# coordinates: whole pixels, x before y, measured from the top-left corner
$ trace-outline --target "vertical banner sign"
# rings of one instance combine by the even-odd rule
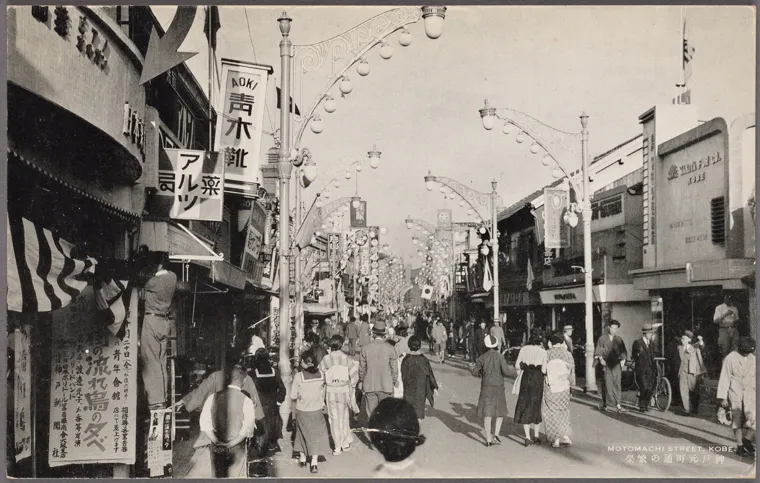
[[[247,273],[247,278],[250,283],[260,283],[260,276],[257,277],[255,273],[257,267],[266,229],[267,213],[265,209],[257,202],[253,202],[248,226],[245,249],[241,268]]]
[[[172,477],[172,465],[173,416],[173,408],[159,410],[152,410],[151,412],[147,451],[149,474],[150,478],[159,477]]]
[[[447,229],[452,227],[452,209],[439,209],[437,218],[438,220],[438,227],[441,228],[447,228]]]
[[[31,456],[31,395],[30,390],[31,386],[30,345],[30,325],[25,323],[15,330],[13,334],[14,366],[14,430],[15,458],[16,462]]]
[[[544,188],[544,203],[545,207],[544,212],[544,230],[545,246],[547,249],[554,248],[564,248],[568,246],[567,240],[564,236],[563,223],[562,217],[569,206],[569,192],[560,188]]]
[[[79,297],[66,307],[53,312],[52,329],[53,346],[50,403],[49,466],[54,467],[73,464],[101,464],[106,463],[135,464],[136,397],[137,393],[137,329],[138,297],[136,289],[132,294],[123,338],[114,337],[106,328],[95,329],[96,305],[92,287],[88,286]]]
[[[223,194],[222,189],[224,178],[224,169],[218,153],[210,153],[203,151],[179,149],[161,149],[159,155],[159,187],[156,195],[164,198],[172,198],[173,202],[167,205],[169,213],[163,215],[175,219],[222,222],[223,213]]]
[[[352,201],[350,210],[351,224],[352,228],[367,228],[367,201],[358,201],[357,206],[354,206],[354,202]]]
[[[341,234],[337,233],[329,233],[328,236],[328,261],[329,259],[331,273],[337,272],[338,268],[338,263],[341,257]]]
[[[215,151],[219,152],[223,157],[226,173],[224,187],[225,192],[253,198],[258,196],[258,180],[260,169],[260,153],[266,94],[271,67],[222,58],[222,74],[223,92],[217,107],[217,118]]]

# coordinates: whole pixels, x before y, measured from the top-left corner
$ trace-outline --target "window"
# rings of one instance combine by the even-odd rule
[[[725,244],[725,197],[719,197],[711,200],[711,228],[712,244]]]
[[[618,196],[592,203],[592,220],[613,216],[622,213],[622,196],[618,195]]]

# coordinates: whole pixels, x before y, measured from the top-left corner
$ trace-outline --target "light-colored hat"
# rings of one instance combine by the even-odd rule
[[[379,321],[375,322],[372,328],[372,331],[379,334],[384,334],[386,331],[386,323],[382,320],[377,320]]]
[[[498,339],[495,337],[490,335],[486,335],[484,339],[485,344],[487,348],[496,348],[498,345]]]
[[[683,335],[689,337],[690,339],[694,339],[694,333],[690,330],[685,330],[683,333]]]
[[[564,330],[573,330],[574,328],[574,326],[569,324],[564,326]]]
[[[641,328],[642,333],[650,333],[654,331],[653,326],[651,323],[644,323],[642,326],[642,330]]]

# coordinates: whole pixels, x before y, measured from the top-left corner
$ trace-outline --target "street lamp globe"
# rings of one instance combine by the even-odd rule
[[[351,179],[352,175],[351,171],[347,169],[344,174],[344,177],[347,179]]]
[[[353,88],[352,84],[349,78],[347,77],[343,77],[339,85],[339,88],[342,94],[345,95],[349,94],[352,90]]]
[[[407,229],[412,229],[413,227],[413,223],[409,221],[405,223],[407,224],[406,225]]]
[[[308,184],[312,183],[317,177],[317,168],[316,164],[312,161],[308,161],[302,168],[303,172],[303,176],[305,180],[306,180]]]
[[[516,138],[516,142],[519,143],[523,143],[525,140],[525,136],[524,132],[521,131],[517,136]]]
[[[368,156],[370,161],[370,165],[373,169],[377,169],[378,168],[380,164],[381,152],[377,150],[376,145],[373,145],[373,150],[368,152]]]
[[[361,163],[356,162],[355,164],[354,162],[354,167],[357,172],[361,172],[363,168],[363,165],[362,167]]]
[[[326,99],[324,106],[324,110],[328,113],[332,113],[336,111],[337,107],[337,103],[333,97],[331,96],[327,96]]]
[[[490,106],[487,98],[484,102],[484,107],[479,110],[480,115],[482,120],[483,127],[487,130],[491,130],[495,127],[496,117],[495,113],[496,109]]]
[[[504,126],[502,127],[502,131],[503,133],[508,135],[509,134],[513,131],[513,125],[509,122],[505,122]]]
[[[387,60],[391,58],[393,56],[394,50],[389,44],[383,41],[381,44],[382,46],[380,50],[380,55],[383,59]]]
[[[540,149],[541,149],[539,145],[537,143],[533,143],[530,147],[530,149],[531,153],[535,154],[539,153]]]
[[[557,179],[561,178],[563,174],[561,169],[557,168],[555,168],[552,172],[552,174],[553,178]]]
[[[412,38],[410,32],[405,28],[404,28],[399,38],[399,44],[404,47],[410,46],[412,42]]]
[[[340,186],[341,185],[339,180],[337,179],[336,178],[333,182],[333,185],[335,188],[339,188]]]
[[[322,192],[322,196],[326,199],[329,199],[331,196],[331,192],[327,189],[326,189]]]
[[[552,158],[551,157],[549,154],[545,154],[542,158],[542,164],[545,166],[549,166],[550,163]]]
[[[367,58],[362,57],[360,61],[357,65],[357,73],[361,76],[367,76],[370,72],[370,66],[366,59]]]
[[[440,37],[442,33],[443,24],[445,17],[445,13],[447,9],[445,6],[424,6],[422,9],[422,16],[424,20],[426,35],[431,39],[436,39]]]
[[[321,134],[319,133],[323,132],[324,127],[321,118],[317,115],[315,115],[310,124],[310,128],[312,132],[316,134]]]

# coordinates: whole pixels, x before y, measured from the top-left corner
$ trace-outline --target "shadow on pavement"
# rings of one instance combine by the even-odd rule
[[[461,421],[454,416],[435,408],[428,408],[427,414],[431,417],[439,419],[450,431],[461,434],[479,443],[484,444],[485,440],[482,436],[482,428],[477,426],[472,425],[465,422]]]

